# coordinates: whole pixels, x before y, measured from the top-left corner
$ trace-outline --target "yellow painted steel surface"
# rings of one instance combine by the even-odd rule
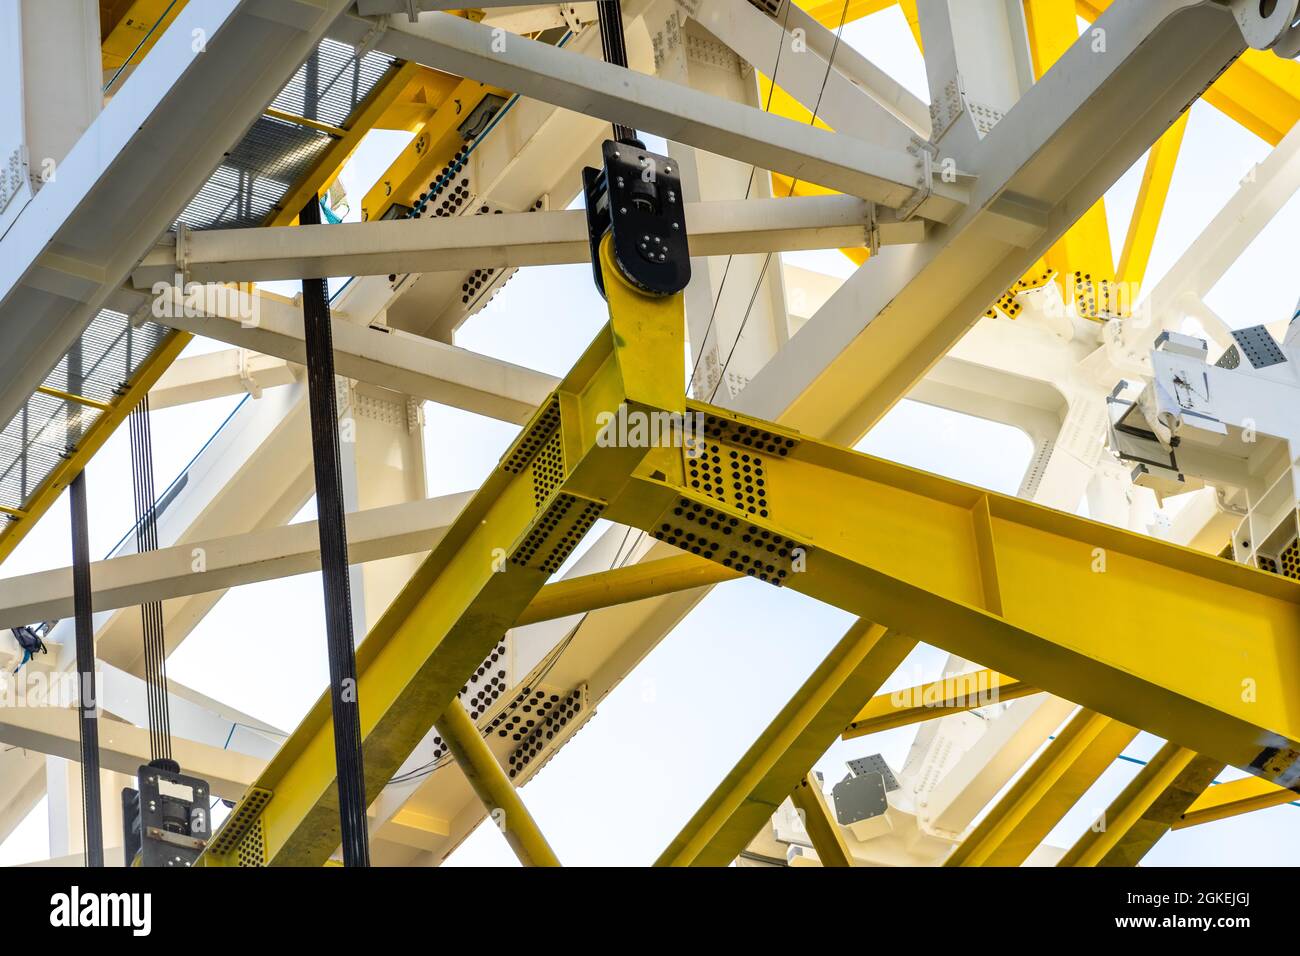
[[[1244,813],[1295,802],[1300,799],[1300,794],[1257,777],[1247,777],[1208,787],[1170,827],[1175,830],[1229,818]]]
[[[711,563],[799,591],[889,626],[861,625],[849,634],[664,854],[665,863],[726,863],[735,855],[919,638],[1128,723],[1171,736],[1270,779],[1295,780],[1300,725],[1288,706],[1300,668],[1300,585],[1284,578],[815,441],[789,430],[683,399],[677,375],[683,344],[681,298],[651,299],[630,288],[609,263],[607,241],[602,260],[611,320],[358,650],[368,787],[376,794],[507,627],[516,621],[563,558],[548,536],[559,526],[570,549],[597,515],[634,525]],[[338,843],[328,702],[323,697],[256,784],[273,795],[259,818],[271,863],[322,863]],[[686,413],[702,427],[683,447],[607,447],[597,440],[603,415],[622,405],[632,414]],[[553,509],[566,496],[591,519],[560,527]],[[492,569],[505,557],[507,573]]]
[[[735,858],[834,740],[861,699],[878,689],[916,644],[915,640],[860,619],[850,629],[658,858],[657,866],[725,866]]]
[[[1138,729],[1083,708],[1076,714],[945,861],[945,866],[1017,866],[1023,863],[1042,841],[1132,741]]]
[[[985,668],[925,684],[876,696],[860,709],[841,736],[846,740],[860,737],[945,716],[1016,699],[1040,692],[1037,687]]]
[[[129,61],[137,63],[145,56],[165,30],[186,6],[187,0],[100,0],[102,66],[105,71],[117,70]]]
[[[1144,278],[1170,187],[1190,113],[1186,111],[1157,141],[1149,152],[1133,214],[1117,268],[1117,278],[1119,282],[1139,287]]]
[[[439,733],[446,740],[453,755],[492,821],[501,831],[523,865],[557,867],[560,862],[469,715],[458,700],[453,700],[436,723]]]
[[[768,561],[760,572],[777,576],[785,585],[854,613],[870,615],[918,638],[1137,727],[1178,739],[1209,755],[1283,784],[1300,778],[1300,718],[1289,704],[1300,690],[1300,584],[1258,570],[828,445],[772,425],[692,402],[687,407],[705,415],[706,426],[727,437],[707,449],[732,465],[731,452],[750,455],[766,483],[760,509],[738,512],[734,532],[751,548],[779,540],[787,552],[803,551],[805,569],[795,572],[786,558]],[[708,489],[691,487],[685,455],[672,464],[662,453],[652,457],[661,479],[649,474],[650,459],[607,516],[678,544],[688,531],[710,538],[698,520],[721,503]],[[761,452],[734,441],[741,430],[786,453]],[[720,564],[736,548],[711,551]],[[753,555],[737,554],[743,571]]]
[[[814,773],[806,773],[791,793],[792,802],[800,814],[806,830],[820,861],[824,867],[848,867],[853,865],[852,855],[839,825],[821,787],[821,783]]]
[[[476,81],[462,79],[445,74],[437,74],[438,80],[429,96],[436,108],[384,174],[367,193],[362,202],[362,219],[366,221],[382,219],[393,204],[412,205],[418,195],[428,191],[430,182],[438,180],[440,172],[446,172],[465,141],[458,129],[484,98],[491,94],[508,98],[509,92]]]
[[[1272,145],[1276,145],[1300,117],[1300,63],[1283,59],[1268,51],[1248,50],[1225,71],[1203,95],[1204,100]],[[1111,0],[1076,0],[1078,15],[1091,22],[1096,20],[1111,4]]]
[[[128,387],[105,409],[92,420],[75,448],[55,468],[42,484],[30,496],[25,508],[13,520],[5,521],[0,529],[0,562],[8,557],[31,529],[50,508],[69,484],[97,452],[190,341],[191,337],[188,333],[173,331],[164,338],[152,355],[143,362]]]
[[[1110,805],[1101,820],[1087,830],[1059,861],[1057,866],[1135,866],[1168,829],[1207,786],[1224,764],[1173,743],[1166,743]]]
[[[1096,317],[1110,310],[1110,286],[1114,281],[1114,261],[1104,199],[1098,199],[1045,254],[1046,268],[1056,272],[1064,294],[1076,303],[1081,314]],[[1060,0],[1024,0],[1026,24],[1035,76],[1040,78],[1079,37],[1076,17],[1068,2]]]
[[[357,670],[367,791],[373,799],[456,696],[458,691],[603,511],[603,502],[618,492],[648,449],[601,444],[601,416],[626,405],[629,412],[684,410],[680,379],[662,372],[680,365],[684,347],[682,296],[652,299],[633,290],[613,266],[607,238],[602,248],[602,264],[611,318],[551,397],[539,409],[491,475],[357,649]],[[330,701],[324,694],[253,786],[272,795],[255,819],[269,865],[322,865],[340,842]],[[234,864],[237,855],[205,855],[205,863]]]
[[[713,584],[743,576],[740,572],[683,555],[641,562],[602,572],[562,580],[544,586],[515,623],[520,626]]]

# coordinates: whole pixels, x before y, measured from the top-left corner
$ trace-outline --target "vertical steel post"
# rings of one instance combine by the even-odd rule
[[[325,279],[307,279],[302,282],[304,326],[326,629],[330,675],[330,690],[344,862],[345,866],[369,866],[369,855],[364,774],[341,469],[336,388],[329,299]],[[321,220],[318,196],[313,193],[299,215],[300,226],[319,225]]]

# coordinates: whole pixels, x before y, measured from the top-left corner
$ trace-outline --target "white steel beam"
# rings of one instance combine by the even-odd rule
[[[163,548],[287,523],[312,496],[311,458],[304,385],[292,385],[270,391],[260,399],[245,401],[176,481],[170,492],[163,491],[158,524],[159,543]],[[95,612],[97,653],[100,658],[131,673],[141,673],[140,613],[134,609]],[[168,647],[171,651],[225,592],[217,589],[165,604],[164,611]],[[61,667],[73,667],[72,620],[64,618],[50,636],[62,646]],[[134,536],[127,535],[113,554],[117,556],[135,553]]]
[[[11,748],[0,750],[0,843],[4,842],[40,801],[45,792],[45,756],[36,751]]]
[[[638,129],[895,208],[906,206],[914,197],[921,200],[917,212],[928,220],[953,220],[966,203],[965,188],[922,175],[928,168],[907,152],[844,137],[623,68],[509,34],[498,40],[490,27],[444,14],[434,14],[414,24],[394,15],[376,46],[384,52],[509,89],[526,90],[529,96],[588,115],[631,125]],[[368,22],[344,20],[340,28],[342,35],[356,35]]]
[[[57,176],[57,167],[103,109],[103,76],[98,3],[93,0],[5,0],[19,8],[22,80],[19,89],[24,100],[25,138],[5,145],[27,144],[27,160],[39,185]]]
[[[932,140],[946,154],[964,157],[968,151],[1001,116],[1008,112],[1033,81],[1027,70],[1029,52],[1022,11],[1005,0],[918,0],[919,23],[924,41],[926,68],[931,100]]]
[[[399,330],[361,325],[338,318],[331,322],[337,374],[502,420],[523,424],[559,381],[552,376]],[[256,322],[245,319],[253,306],[215,307],[207,311],[177,307],[165,321],[172,326],[236,346],[302,364],[307,360],[301,309],[294,301],[265,293],[256,294]],[[177,291],[170,286],[164,296],[172,297]],[[344,226],[320,227],[339,230]]]
[[[150,410],[157,410],[246,393],[258,399],[264,389],[293,383],[301,379],[302,367],[277,357],[268,356],[245,349],[233,348],[177,359],[162,375],[149,393]]]
[[[827,62],[831,51],[823,53],[801,39],[805,48],[799,49],[780,19],[770,18],[746,0],[704,0],[691,13],[692,18],[798,101],[837,132],[880,145],[906,149],[916,132]],[[842,43],[833,50],[838,62],[840,48],[847,48],[850,44]],[[834,247],[829,242],[823,248]]]
[[[77,712],[70,707],[7,707],[0,710],[0,743],[76,761],[80,756]],[[173,755],[187,771],[208,780],[213,794],[222,798],[236,800],[257,777],[265,763],[264,759],[216,747],[177,738],[173,740]],[[101,720],[100,725],[100,758],[103,769],[133,775],[151,759],[148,730],[117,721]]]
[[[1144,67],[1129,46],[1101,67],[1073,61],[1057,73],[1057,85],[1040,88],[1036,105],[1003,132],[997,151],[984,158],[1003,183],[1026,189],[1030,181],[1053,201],[1028,200],[1022,195],[990,195],[981,213],[968,212],[964,226],[938,229],[924,245],[886,252],[886,273],[863,267],[852,280],[860,296],[866,287],[878,283],[881,306],[935,259],[945,267],[926,276],[939,300],[959,291],[950,286],[973,283],[1019,243],[1050,242],[1044,235],[1054,217],[1063,225],[1089,204],[1074,199],[1109,183],[1086,183],[1089,177],[1117,177],[1133,160],[1113,155],[1088,155],[1087,162],[1097,162],[1091,174],[1077,168],[1083,144],[1135,114],[1153,126],[1169,121],[1150,116],[1167,108],[1170,120],[1205,84],[1186,72],[1205,68],[1192,53],[1185,63],[1175,51],[1217,41],[1226,49],[1224,64],[1240,51],[1239,39],[1227,31],[1216,11],[1199,10],[1172,35],[1161,35],[1154,61]],[[547,676],[562,685],[586,682],[591,700],[597,704],[656,642],[689,611],[708,589],[642,601],[635,605],[593,612],[581,621],[547,622],[563,634],[537,624],[536,646],[549,649],[563,636],[567,650]],[[824,350],[812,349],[804,361],[786,362],[804,337],[826,335],[816,327],[826,319],[825,309],[779,353],[760,376],[779,373],[790,380],[746,388],[733,404],[740,410],[772,417],[787,417],[796,398],[804,394],[831,406],[843,405],[844,395],[862,391],[859,383],[820,374],[837,357],[842,341]],[[451,821],[451,835],[426,857],[429,862],[441,860],[482,816],[464,808],[466,799],[442,772],[434,772],[410,802],[437,819]],[[889,329],[904,342],[885,340],[874,364],[864,351],[854,375],[884,375],[907,359],[906,328]],[[1136,31],[1135,45],[1150,35],[1168,14],[1188,5],[1165,3],[1143,21],[1147,8],[1128,4],[1112,22]],[[989,280],[987,294],[967,303],[954,339],[1021,273],[1009,270],[1007,280]],[[605,567],[625,535],[620,528],[603,536],[577,566]],[[861,325],[881,308],[863,312],[863,300],[843,297],[839,299],[845,322],[850,315]],[[1090,100],[1091,109],[1078,111],[1084,122],[1073,126],[1065,99]],[[895,313],[904,326],[930,316],[922,309]],[[1160,105],[1143,112],[1129,83]],[[672,553],[639,545],[633,560]],[[809,432],[824,435],[835,423],[815,421]],[[526,647],[530,628],[516,630],[516,648]],[[968,246],[948,255],[957,231]],[[889,398],[886,408],[905,392],[911,376]],[[1124,82],[1106,90],[1114,69]],[[990,149],[1001,125],[980,146]],[[1024,184],[1015,172],[1023,164]],[[1086,75],[1089,85],[1074,87]],[[1076,166],[1060,168],[1071,157]],[[1026,98],[1016,108],[1024,111]]]
[[[1144,0],[1114,3],[1097,22],[1110,39],[1105,57],[1093,53],[1088,37],[1073,45],[967,155],[971,171],[978,176],[971,202],[958,220],[919,245],[882,251],[847,280],[807,327],[756,377],[736,407],[842,444],[853,444],[899,400],[1005,290],[1108,188],[1244,48],[1241,32],[1228,10],[1193,0]]]
[[[126,554],[91,563],[94,607],[99,611],[130,607],[154,600],[165,600],[316,571],[320,568],[317,522],[308,521],[208,540],[194,541],[141,554]],[[347,515],[349,561],[358,564],[431,550],[472,494],[464,493],[367,509]],[[73,608],[70,568],[60,568],[0,579],[0,627],[71,617]]]
[[[349,0],[324,0],[313,4],[235,0],[211,0],[187,5],[59,164],[56,179],[43,185],[0,240],[0,423],[9,420],[153,244],[316,44]],[[203,38],[203,53],[196,55],[195,38]]]
[[[882,69],[862,55],[849,43],[836,40],[836,33],[819,22],[802,8],[789,0],[783,0],[770,16],[790,31],[801,30],[808,48],[826,61],[833,61],[835,69],[907,125],[909,129],[923,139],[930,139],[931,119],[928,105]],[[1016,3],[1020,0],[1006,0]]]
[[[581,263],[591,261],[586,215],[583,209],[532,213],[511,213],[277,228],[208,230],[187,235],[186,276],[195,282],[245,282],[342,276],[380,275]],[[861,246],[868,245],[873,219],[870,203],[848,195],[818,196],[687,203],[685,212],[692,255],[706,256]],[[178,271],[174,236],[144,258],[131,277],[137,289],[171,282]],[[900,223],[887,214],[877,226],[882,244],[918,242],[924,238],[923,222]]]
[[[574,634],[563,659],[552,673],[557,681],[587,680],[592,701],[599,701],[655,642],[688,611],[704,590],[697,593],[641,602],[635,606],[596,612]],[[446,779],[445,773],[432,773],[414,802],[432,818],[454,821],[451,833],[439,851],[430,851],[430,859],[437,859],[458,842],[481,815],[474,811],[461,827],[465,794],[457,795],[448,784],[435,782]],[[1001,221],[992,223],[995,233],[1010,226],[1012,234],[1024,242],[1031,240],[1034,229],[1046,227],[1018,212],[1005,216],[1006,206],[996,210]],[[819,368],[814,364],[792,370],[801,390],[816,384],[820,392],[834,393],[816,381]],[[619,530],[599,541],[591,553],[593,562],[606,561],[623,533]],[[551,648],[558,635],[538,636],[537,646]],[[737,404],[744,406],[752,396],[747,391]],[[971,319],[983,310],[983,303],[971,313]],[[1112,110],[1121,109],[1117,101],[1111,100]],[[990,291],[990,301],[1002,288]],[[810,326],[799,337],[814,331]]]
[[[710,401],[720,393],[732,397],[790,336],[789,317],[781,269],[773,266],[771,255],[702,256],[692,241],[692,279],[684,293],[691,366],[691,394]],[[766,106],[756,73],[741,56],[726,48],[695,20],[686,19],[683,7],[667,11],[657,37],[655,61],[660,78],[749,106]],[[678,163],[683,194],[689,203],[707,195],[711,200],[738,200],[772,196],[771,176],[749,164],[671,141],[667,152]]]
[[[1258,166],[1252,169],[1235,192],[1134,311],[1133,315],[1109,332],[1120,352],[1116,354],[1117,362],[1146,366],[1154,339],[1162,329],[1175,327],[1185,315],[1202,315],[1204,297],[1219,282],[1264,227],[1300,189],[1300,124],[1290,131]],[[1212,320],[1204,323],[1208,332],[1215,334],[1218,323]]]
[[[343,430],[342,448],[344,504],[348,511],[348,556],[351,566],[355,633],[366,634],[417,569],[426,552],[431,549],[473,494],[450,495],[427,501],[423,401],[386,389],[360,383],[348,385],[343,419],[351,424]],[[399,553],[377,554],[362,562],[363,552],[352,550],[361,514],[382,515],[409,512],[384,529],[387,534],[369,536],[410,541]]]

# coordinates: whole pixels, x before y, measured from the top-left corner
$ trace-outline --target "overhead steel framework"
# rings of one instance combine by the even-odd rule
[[[79,14],[78,62],[56,75],[47,54],[74,40],[39,3],[0,0],[17,93],[0,199],[0,515],[0,560],[10,555],[146,394],[154,408],[246,395],[154,509],[159,549],[138,554],[130,535],[102,560],[27,574],[0,579],[0,626],[48,621],[49,654],[24,667],[85,673],[92,629],[102,709],[97,750],[105,773],[130,774],[149,759],[146,671],[133,606],[161,600],[170,654],[231,587],[321,569],[329,575],[334,683],[296,728],[274,728],[173,682],[167,694],[177,762],[234,806],[197,861],[227,866],[442,862],[486,817],[526,866],[564,860],[525,805],[525,785],[710,588],[745,576],[848,611],[854,622],[657,857],[660,865],[1136,865],[1166,834],[1293,802],[1300,791],[1300,483],[1286,415],[1259,452],[1227,450],[1259,402],[1296,386],[1300,325],[1233,329],[1204,298],[1300,185],[1299,0],[849,0],[845,3],[627,0],[616,38],[611,3],[454,5],[426,0],[60,1]],[[632,284],[608,234],[597,247],[608,321],[561,379],[457,346],[456,336],[519,269],[590,261],[589,215],[570,206],[613,123],[655,183],[654,156],[630,132],[661,138],[689,244],[691,284],[664,296]],[[1021,428],[1035,449],[1018,495],[998,494],[853,450],[865,434],[905,398]],[[0,711],[0,840],[48,793],[53,856],[90,860],[67,767],[81,754],[78,713],[54,707]],[[1174,266],[1150,283],[1158,232],[1202,101],[1261,138],[1272,150]],[[429,498],[424,474],[423,403],[447,404],[520,428],[479,489]],[[897,8],[923,54],[929,104],[851,45],[844,25]],[[346,223],[319,224],[359,147],[378,128],[410,135]],[[1245,398],[1156,415],[1164,374],[1214,352]],[[1070,846],[1048,840],[1143,731],[1164,744]],[[1142,172],[1127,234],[1111,236],[1106,193],[1132,167]],[[899,666],[922,643],[951,655],[943,672],[896,691]],[[780,253],[838,248],[856,268],[842,281],[792,265]],[[313,494],[308,408],[327,493],[320,524],[287,524]],[[842,781],[828,783],[815,767],[837,739],[864,748]],[[915,727],[905,766],[874,757],[872,734]],[[1198,457],[1181,438],[1212,416],[1224,440]],[[316,294],[308,309],[255,283],[299,279]],[[104,833],[110,863],[117,828],[108,787]],[[339,713],[357,718],[356,744],[334,733]],[[186,352],[195,335],[225,343],[216,353]],[[348,670],[349,627],[365,635]],[[355,434],[332,443],[334,414]],[[324,279],[352,277],[326,301]]]

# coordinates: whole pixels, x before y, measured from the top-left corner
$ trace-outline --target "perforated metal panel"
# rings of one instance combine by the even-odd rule
[[[540,519],[511,555],[510,562],[518,566],[538,569],[549,575],[557,571],[603,511],[603,504],[566,493],[560,493],[552,501]]]
[[[1288,548],[1284,550],[1280,556],[1281,564],[1280,573],[1285,576],[1294,580],[1300,580],[1300,541],[1293,541]]]
[[[248,830],[239,844],[237,852],[238,866],[243,867],[260,867],[265,866],[266,852],[262,825],[260,817]]]
[[[271,791],[253,786],[248,790],[209,844],[208,852],[220,856],[227,856],[233,852],[236,857],[235,862],[240,866],[263,866],[265,859],[265,844],[260,818],[263,810],[272,797]]]
[[[842,825],[846,826],[879,816],[885,812],[888,806],[884,778],[879,773],[869,773],[864,775],[847,777],[832,788],[832,799],[835,809],[837,821]]]
[[[1217,367],[1230,370],[1240,367],[1241,357],[1240,351],[1235,344],[1226,349],[1219,359],[1215,363]]]
[[[502,467],[507,473],[520,474],[529,464],[558,428],[560,423],[560,412],[558,399],[553,398],[514,443],[503,458]]]
[[[557,428],[539,451],[530,464],[534,489],[535,504],[540,507],[563,482],[565,475],[561,431]]]
[[[721,509],[710,507],[683,497],[678,499],[658,520],[651,536],[687,551],[716,561],[741,573],[781,587],[794,569],[796,558],[806,559],[809,549],[796,541],[753,526]]]
[[[1286,362],[1286,358],[1275,340],[1264,325],[1259,325],[1243,329],[1233,330],[1231,334],[1238,347],[1253,367],[1257,369],[1265,368]]]
[[[860,776],[870,773],[878,773],[884,778],[886,791],[893,791],[899,789],[899,784],[894,774],[881,754],[873,754],[848,761],[848,767],[854,776]]]
[[[520,742],[508,757],[507,773],[512,778],[517,777],[535,760],[542,756],[550,745],[556,742],[581,719],[587,706],[587,685],[584,683],[567,694],[561,694],[538,689],[524,688],[509,710],[501,715],[499,727],[494,720],[493,728],[499,737],[508,737]]]

